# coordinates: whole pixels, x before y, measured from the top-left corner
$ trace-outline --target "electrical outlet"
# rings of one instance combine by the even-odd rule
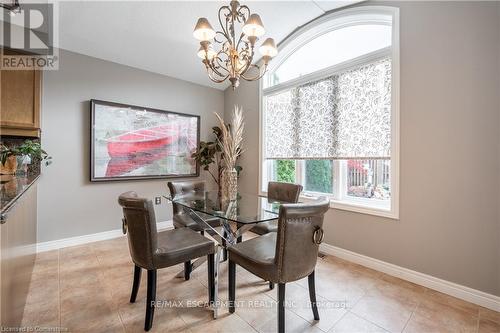
[[[161,197],[155,197],[155,204],[157,205],[161,204]]]

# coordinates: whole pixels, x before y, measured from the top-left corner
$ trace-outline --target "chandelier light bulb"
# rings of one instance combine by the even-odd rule
[[[259,49],[259,52],[264,56],[270,57],[271,58],[275,57],[278,53],[278,51],[277,49],[273,38],[267,38],[264,42]]]
[[[249,18],[246,20],[245,24],[242,28],[243,33],[248,36],[251,37],[259,37],[265,34],[265,30],[261,19],[259,15],[257,14],[251,14]]]
[[[210,45],[206,51],[203,46],[200,46],[200,48],[198,50],[197,54],[199,58],[203,59],[207,58],[208,60],[212,60],[216,55],[216,53]]]
[[[216,33],[206,18],[199,18],[193,32],[193,36],[200,41],[209,41],[213,39],[215,37]]]

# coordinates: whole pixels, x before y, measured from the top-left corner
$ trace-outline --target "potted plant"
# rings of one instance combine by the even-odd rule
[[[25,140],[20,146],[10,148],[3,145],[0,146],[0,173],[3,174],[26,173],[28,165],[34,161],[37,162],[43,162],[47,166],[52,163],[52,158],[42,149],[40,143],[29,140]]]

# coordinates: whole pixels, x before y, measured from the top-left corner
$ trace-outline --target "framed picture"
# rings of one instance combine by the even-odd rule
[[[183,177],[195,177],[199,175],[199,166],[191,156],[198,146],[200,138],[200,120],[199,116],[116,103],[97,100],[90,100],[90,106],[91,110],[90,177],[91,182],[103,181],[132,180]]]

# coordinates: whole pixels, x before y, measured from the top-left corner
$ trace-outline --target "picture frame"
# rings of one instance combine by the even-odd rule
[[[90,182],[138,180],[198,177],[200,173],[199,163],[190,155],[199,147],[200,137],[200,116],[114,102],[92,99],[90,103]]]

